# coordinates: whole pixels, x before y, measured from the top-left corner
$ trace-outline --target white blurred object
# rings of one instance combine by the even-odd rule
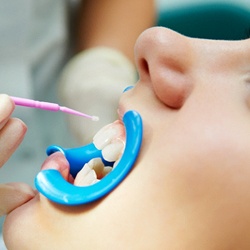
[[[68,116],[70,129],[76,137],[80,143],[87,143],[92,141],[93,135],[103,126],[117,119],[117,109],[119,99],[123,91],[127,86],[132,85],[136,82],[137,78],[136,70],[132,63],[119,51],[105,47],[95,47],[97,48],[92,48],[78,54],[68,63],[62,73],[61,79],[59,83],[59,94],[63,104],[69,107],[91,115],[97,115],[100,119],[97,123],[83,118],[72,116]]]
[[[2,234],[0,234],[0,249],[3,250],[7,250],[7,249],[4,243]]]

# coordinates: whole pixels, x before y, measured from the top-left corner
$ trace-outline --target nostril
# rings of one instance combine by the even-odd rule
[[[148,63],[146,59],[142,58],[139,63],[139,66],[141,70],[144,74],[149,75],[149,67]]]

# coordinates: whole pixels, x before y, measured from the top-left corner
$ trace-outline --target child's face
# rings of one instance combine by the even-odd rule
[[[135,53],[140,79],[136,86],[122,95],[119,108],[119,115],[130,109],[137,110],[142,116],[144,124],[144,136],[142,148],[137,162],[130,174],[118,187],[102,200],[91,204],[78,207],[65,207],[51,203],[46,198],[38,195],[28,203],[18,208],[9,215],[5,227],[5,237],[9,247],[15,249],[49,249],[134,249],[250,249],[250,243],[250,152],[250,40],[234,41],[217,41],[188,38],[164,28],[153,28],[146,31],[139,37],[135,47]],[[66,164],[60,155],[47,160],[47,165],[60,161],[61,165]]]

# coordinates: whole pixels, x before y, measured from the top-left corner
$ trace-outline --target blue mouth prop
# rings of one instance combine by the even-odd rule
[[[82,187],[71,184],[63,178],[59,171],[52,169],[43,170],[39,172],[35,179],[35,185],[38,191],[50,200],[57,203],[65,205],[77,205],[89,203],[99,199],[103,197],[113,190],[116,186],[120,184],[130,171],[137,158],[141,146],[143,130],[143,126],[141,116],[135,111],[129,111],[124,115],[123,120],[126,132],[126,143],[124,152],[117,166],[107,175],[98,182],[92,185]],[[61,151],[64,154],[70,165],[70,172],[74,177],[88,161],[94,158],[101,157],[105,165],[112,165],[112,163],[105,162],[103,158],[100,150],[96,149],[93,143],[92,143],[82,147],[73,149],[66,149],[56,146],[50,146],[47,150],[47,154],[49,155],[57,151]]]

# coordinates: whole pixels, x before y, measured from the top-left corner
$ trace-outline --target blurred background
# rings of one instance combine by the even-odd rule
[[[37,10],[36,23],[30,24],[30,16],[23,17],[23,13],[29,13],[29,5],[24,5],[26,12],[20,11],[14,4],[10,5],[8,1],[0,0],[0,19],[2,23],[0,27],[0,92],[15,96],[27,97],[45,101],[58,102],[56,91],[56,83],[62,67],[68,56],[67,43],[67,32],[64,20],[59,18],[65,14],[65,9],[61,7],[60,0],[38,0],[39,4]],[[214,1],[206,0],[157,0],[158,21],[157,25],[168,27],[181,33],[193,37],[233,40],[244,39],[250,35],[250,7],[249,0],[218,0]],[[20,181],[33,185],[34,178],[39,170],[42,163],[46,157],[46,148],[53,143],[65,147],[74,147],[78,146],[68,130],[66,124],[67,115],[39,110],[17,107],[13,116],[21,118],[28,126],[27,134],[22,144],[1,170],[0,183]],[[28,30],[33,27],[32,36],[27,38],[31,41],[28,50],[24,45],[26,36],[20,44],[20,32],[26,26]],[[43,34],[53,32],[55,38],[53,50],[49,52],[47,44],[51,42],[48,37]],[[49,1],[51,6],[51,13],[43,9],[44,3]],[[11,28],[17,38],[10,41],[8,32]],[[50,21],[50,26],[46,27],[43,22],[44,16]],[[0,218],[0,233],[2,228],[3,218]],[[97,100],[93,100],[93,104],[99,105]],[[2,48],[9,47],[9,51]],[[28,53],[32,57],[27,58]],[[29,67],[32,60],[32,68]],[[87,132],[89,128],[83,128]]]
[[[187,36],[212,39],[217,39],[234,40],[243,39],[249,37],[250,27],[250,15],[249,17],[250,5],[248,0],[219,0],[215,1],[209,0],[182,0],[178,1],[157,0],[158,4],[159,16],[158,25],[162,25],[177,31]]]

